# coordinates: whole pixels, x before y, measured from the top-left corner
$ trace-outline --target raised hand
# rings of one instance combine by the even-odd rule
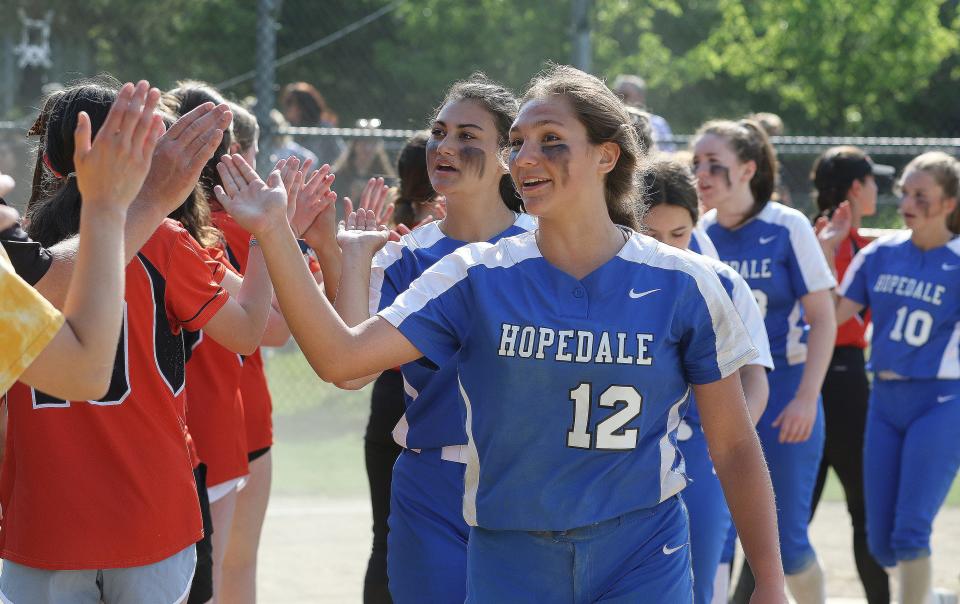
[[[158,89],[150,87],[148,82],[142,80],[135,86],[129,82],[122,87],[95,139],[91,142],[92,127],[89,115],[80,111],[74,135],[75,146],[74,163],[78,187],[84,202],[84,210],[95,208],[114,208],[125,212],[140,190],[150,169],[155,148],[164,130],[162,118],[154,112],[161,94]]]
[[[330,166],[325,164],[318,169],[313,171],[305,180],[302,187],[297,191],[291,225],[296,237],[306,237],[308,232],[312,229],[317,232],[312,233],[308,240],[315,239],[319,236],[332,238],[335,234],[335,203],[338,195],[330,189],[336,177],[330,171]],[[305,165],[304,174],[308,172],[311,163],[309,159]]]
[[[821,245],[825,252],[832,252],[836,250],[840,244],[848,235],[852,226],[852,217],[850,205],[849,201],[844,201],[837,208],[830,219],[822,216],[818,218],[814,226],[815,233],[816,232]]]
[[[360,254],[371,257],[385,245],[390,236],[390,232],[385,226],[380,224],[377,215],[373,210],[360,209],[356,212],[351,212],[341,224],[337,237],[337,241],[345,255],[350,254]]]
[[[214,193],[217,199],[235,220],[246,230],[256,235],[277,229],[289,228],[286,214],[287,196],[280,170],[273,170],[265,183],[239,154],[222,156],[217,168],[224,185],[214,187]]]
[[[392,216],[394,209],[394,205],[386,203],[389,191],[389,187],[385,186],[383,177],[369,179],[361,194],[359,209],[371,211],[374,213],[378,225],[388,225],[389,221]],[[348,196],[345,200],[345,215],[353,212],[353,202]]]
[[[181,205],[196,185],[204,165],[211,159],[232,119],[232,114],[226,104],[204,103],[183,116],[173,124],[157,143],[151,168],[139,196],[148,202],[160,205],[163,215],[167,215]]]

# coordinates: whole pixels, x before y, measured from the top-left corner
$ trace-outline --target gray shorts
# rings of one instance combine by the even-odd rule
[[[185,601],[189,592],[196,563],[196,546],[192,544],[173,556],[152,564],[137,567],[94,570],[51,570],[39,569],[4,560],[0,577],[0,600],[5,604],[132,604],[178,604]]]

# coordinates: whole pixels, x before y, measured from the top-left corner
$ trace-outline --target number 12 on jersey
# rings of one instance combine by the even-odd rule
[[[601,408],[621,408],[596,424],[594,435],[589,432],[592,392],[592,383],[582,383],[569,391],[570,400],[574,403],[573,427],[567,432],[567,445],[574,448],[606,450],[630,450],[636,448],[638,441],[638,428],[623,428],[640,414],[642,407],[642,396],[633,386],[611,385],[600,395],[598,403]]]

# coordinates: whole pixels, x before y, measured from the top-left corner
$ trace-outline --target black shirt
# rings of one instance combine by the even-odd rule
[[[19,223],[0,231],[0,243],[9,257],[14,268],[18,275],[28,283],[33,286],[44,276],[51,265],[53,260],[52,254],[39,243],[30,239]],[[0,204],[7,205],[1,197]]]

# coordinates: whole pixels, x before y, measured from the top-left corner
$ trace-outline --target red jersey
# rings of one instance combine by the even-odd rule
[[[0,486],[3,517],[0,533],[0,557],[33,567],[55,570],[118,568],[151,564],[179,552],[202,537],[202,523],[182,416],[185,380],[183,329],[199,330],[228,301],[228,294],[219,285],[224,270],[210,267],[208,254],[176,222],[166,220],[126,268],[124,321],[113,376],[107,396],[97,401],[62,401],[18,383],[8,394],[8,427]]]
[[[870,319],[868,309],[862,317],[853,317],[838,327],[836,346],[847,346],[865,349],[867,345],[865,335]],[[835,264],[837,272],[837,282],[842,281],[845,273],[857,252],[865,247],[870,243],[871,239],[863,237],[855,229],[851,229],[849,236],[841,244],[835,253]]]
[[[272,446],[273,441],[272,426],[272,401],[264,371],[261,353],[259,349],[245,359],[241,374],[240,391],[242,395],[248,453]],[[245,274],[248,260],[250,233],[241,227],[228,213],[221,209],[214,209],[212,216],[213,222],[223,233],[226,240],[228,257],[231,263],[241,274]]]
[[[207,486],[213,486],[248,474],[248,451],[242,398],[239,389],[244,360],[240,355],[228,350],[209,337],[202,330],[185,332],[189,360],[186,365],[187,423],[201,461],[207,465]],[[207,249],[213,259],[229,270],[236,272],[230,265],[222,248],[216,247]]]

